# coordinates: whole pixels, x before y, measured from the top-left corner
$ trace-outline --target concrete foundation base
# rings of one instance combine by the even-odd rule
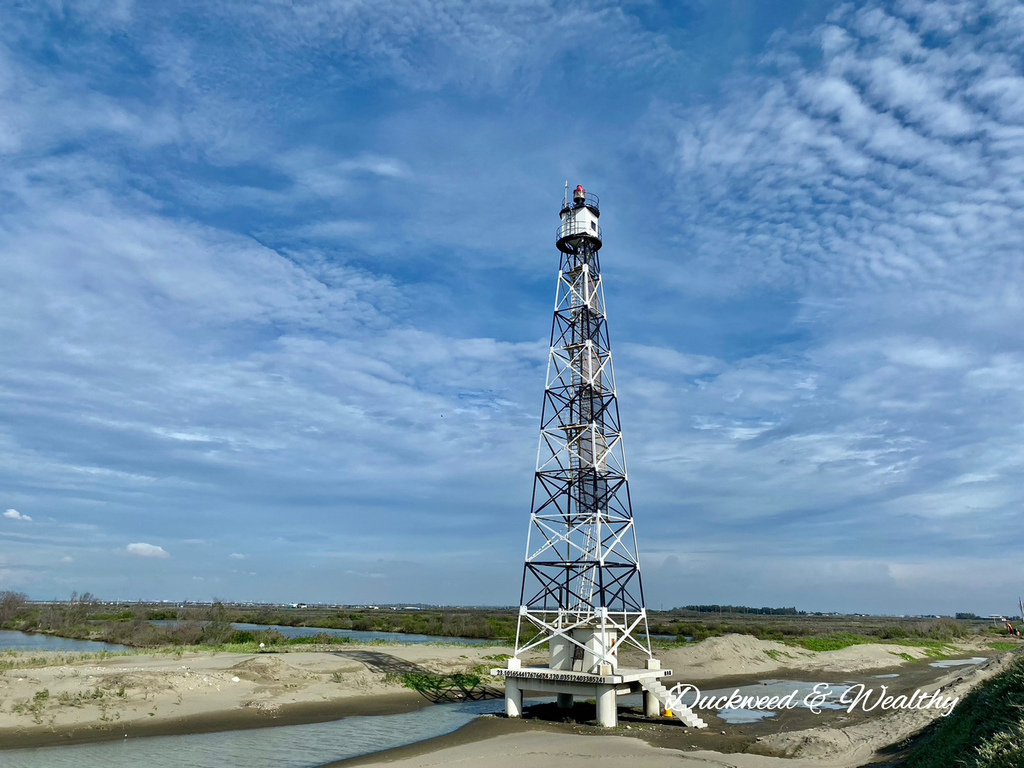
[[[644,690],[643,693],[643,697],[644,715],[647,717],[659,717],[662,713],[662,708],[660,703],[655,696],[648,691]]]
[[[490,674],[505,678],[506,713],[508,717],[521,717],[523,710],[523,698],[526,693],[538,695],[556,695],[559,707],[571,707],[575,698],[594,699],[597,705],[597,720],[603,727],[615,727],[617,723],[617,696],[642,691],[641,680],[654,679],[671,676],[672,670],[650,669],[619,669],[616,673],[608,675],[597,675],[540,667],[528,667],[517,669],[493,669]],[[644,690],[644,713],[651,717],[660,714],[660,703]]]

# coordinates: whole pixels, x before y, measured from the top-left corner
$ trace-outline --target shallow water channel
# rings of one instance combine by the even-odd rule
[[[393,748],[437,737],[458,729],[482,714],[504,711],[504,699],[429,706],[407,714],[346,718],[332,722],[190,735],[137,738],[83,745],[0,751],[0,764],[7,768],[178,768],[229,768],[234,765],[249,768],[310,768],[338,760]]]

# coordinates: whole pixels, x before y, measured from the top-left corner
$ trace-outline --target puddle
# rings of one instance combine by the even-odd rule
[[[948,668],[952,668],[961,666],[976,665],[988,661],[987,657],[973,657],[969,659],[953,659],[938,661],[930,663],[931,667],[943,669]]]
[[[762,711],[758,710],[734,709],[729,708],[721,710],[716,714],[721,719],[730,724],[742,724],[753,723],[776,716],[776,712],[767,710]]]
[[[891,673],[889,674],[885,674],[877,675],[873,676],[873,679],[888,679],[897,678],[901,676],[897,673]]]
[[[731,688],[700,691],[700,698],[712,698],[727,697],[737,690],[740,697],[784,697],[796,692],[792,699],[795,707],[806,708],[805,698],[824,694],[825,699],[816,703],[816,708],[835,710],[846,709],[848,705],[840,704],[837,700],[854,684],[847,682],[839,684],[815,682],[770,679],[761,681],[756,684]],[[718,718],[730,724],[754,723],[777,715],[777,711],[726,707],[713,712]],[[628,706],[640,706],[640,697],[623,696],[619,701]],[[690,705],[696,695],[691,691],[684,695],[684,703]],[[710,711],[701,709],[697,713],[705,717]],[[823,686],[817,692],[813,689],[819,685]]]

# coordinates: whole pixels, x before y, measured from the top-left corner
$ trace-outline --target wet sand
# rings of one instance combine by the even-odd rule
[[[250,708],[243,708],[193,715],[172,716],[167,718],[118,722],[91,722],[63,727],[40,725],[25,726],[0,732],[0,750],[69,745],[133,738],[209,733],[259,728],[327,722],[354,716],[392,715],[415,711],[431,704],[416,692],[407,691],[377,696],[319,702],[297,703],[283,706],[272,714],[262,713]]]

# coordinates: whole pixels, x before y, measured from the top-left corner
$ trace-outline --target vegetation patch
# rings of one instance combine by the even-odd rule
[[[878,639],[850,633],[834,633],[817,637],[799,638],[789,641],[793,644],[811,651],[819,652],[840,650],[855,645],[877,643]]]
[[[499,697],[504,694],[499,690],[486,684],[483,677],[475,672],[441,675],[423,672],[414,672],[403,674],[400,679],[404,686],[416,691],[434,703],[465,701]]]
[[[1018,768],[1024,764],[1024,657],[1015,661],[1009,669],[981,685],[960,701],[948,717],[940,718],[933,723],[903,764],[907,768]]]

